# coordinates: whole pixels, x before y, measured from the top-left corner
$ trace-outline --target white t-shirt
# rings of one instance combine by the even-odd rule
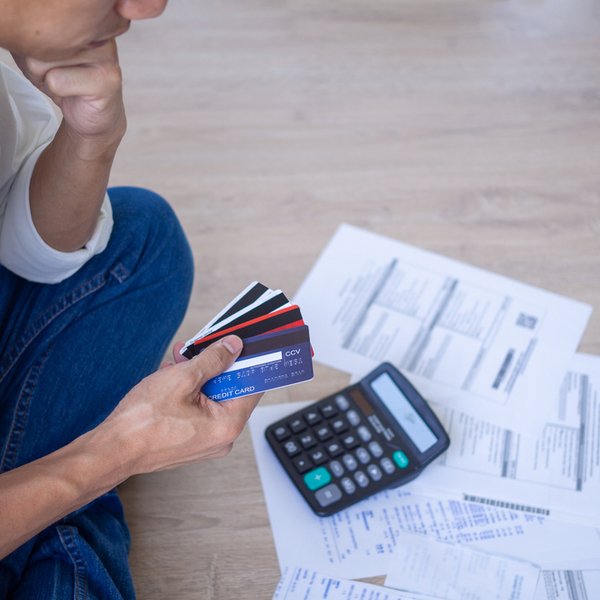
[[[35,164],[40,154],[53,138],[58,127],[58,121],[47,99],[31,83],[8,67],[0,63],[0,264],[22,277],[32,281],[46,283],[58,283],[73,274],[90,258],[105,249],[111,233],[113,222],[110,202],[106,194],[93,236],[83,249],[72,252],[61,252],[52,248],[42,240],[32,221],[29,200],[29,186]]]

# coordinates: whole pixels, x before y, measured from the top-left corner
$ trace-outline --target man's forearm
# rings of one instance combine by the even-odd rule
[[[125,480],[132,472],[126,458],[127,443],[114,427],[101,426],[77,439],[65,447],[45,457],[0,475],[0,558],[4,557],[43,529],[75,510],[85,505]]]
[[[100,209],[106,192],[111,168],[118,145],[125,130],[125,124],[118,130],[113,133],[112,139],[97,141],[83,140],[70,132],[68,127],[63,121],[52,142],[39,157],[32,176],[30,187],[30,205],[33,222],[42,239],[54,249],[66,252],[78,250],[88,242],[94,231]]]

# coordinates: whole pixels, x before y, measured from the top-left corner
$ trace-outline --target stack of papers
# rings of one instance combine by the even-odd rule
[[[300,409],[299,403],[258,408],[249,422],[283,577],[274,598],[284,599],[416,598],[526,600],[600,600],[600,364],[600,357],[575,353],[591,312],[590,306],[343,224],[334,236],[295,297],[309,326],[316,360],[347,372],[357,381],[384,360],[396,365],[426,398],[450,435],[450,449],[409,485],[381,493],[329,518],[319,518],[307,507],[264,440],[264,429],[272,422]],[[349,580],[386,574],[386,588]]]

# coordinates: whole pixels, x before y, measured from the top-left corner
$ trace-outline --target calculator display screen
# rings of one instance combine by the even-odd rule
[[[430,429],[392,379],[389,374],[383,373],[371,382],[371,386],[376,393],[399,423],[420,452],[424,452],[433,446],[438,440],[434,433]]]

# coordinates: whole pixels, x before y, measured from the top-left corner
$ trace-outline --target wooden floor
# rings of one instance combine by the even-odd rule
[[[174,206],[191,241],[196,261],[196,279],[191,305],[178,337],[186,340],[248,283],[256,279],[293,295],[340,222],[344,221],[596,306],[579,350],[600,355],[600,9],[597,0],[173,0],[160,20],[135,24],[120,44],[130,128],[119,152],[111,183],[144,186],[162,193]],[[140,599],[271,599],[280,575],[249,434],[246,430],[228,458],[183,469],[133,478],[120,487],[133,537],[131,567]],[[346,375],[319,365],[314,382],[266,395],[264,404],[317,398],[347,383]]]

